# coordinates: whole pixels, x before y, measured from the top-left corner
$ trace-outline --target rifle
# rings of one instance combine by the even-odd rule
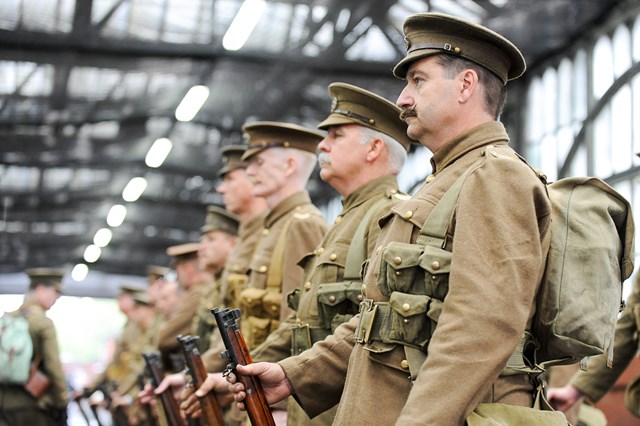
[[[150,404],[144,404],[143,409],[149,425],[152,426],[156,426],[157,424],[156,417],[154,413]],[[145,376],[144,372],[137,374],[136,379],[140,391],[143,391],[145,387]]]
[[[107,404],[107,409],[111,412],[114,426],[130,426],[127,414],[123,406],[118,406],[114,408],[112,405],[111,393],[116,391],[117,387],[116,383],[112,381],[106,381],[97,388],[103,393]]]
[[[186,363],[192,382],[194,390],[197,390],[203,383],[207,377],[207,371],[200,355],[198,348],[199,336],[181,335],[176,338],[182,346]],[[205,420],[208,426],[224,426],[224,421],[221,408],[213,392],[209,392],[199,400]]]
[[[252,363],[252,359],[248,348],[236,321],[241,315],[240,309],[235,309],[231,310],[226,308],[221,311],[217,307],[211,311],[215,318],[227,351],[221,353],[222,357],[230,361],[222,375],[228,375],[231,371],[235,374],[238,380],[244,385],[246,395],[244,404],[251,422],[252,426],[275,426],[275,422],[272,415],[268,404],[260,381],[258,377],[241,375],[236,372],[236,365],[247,365]]]
[[[167,389],[159,395],[165,416],[169,426],[185,426],[185,422],[181,416],[178,403],[171,392],[171,389]],[[146,370],[151,380],[151,383],[154,389],[158,387],[164,375],[161,364],[161,357],[159,352],[146,352],[142,354],[145,361]]]

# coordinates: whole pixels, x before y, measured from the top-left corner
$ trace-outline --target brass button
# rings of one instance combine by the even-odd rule
[[[411,308],[410,304],[409,303],[405,303],[402,305],[402,309],[405,311],[409,311]]]
[[[305,290],[310,290],[312,285],[311,282],[307,281],[309,282],[306,282],[304,286]]]
[[[262,235],[265,236],[269,234],[269,229],[266,228],[262,230]]]
[[[329,258],[331,259],[329,260],[335,261],[337,259],[337,255],[336,253],[332,253]]]
[[[266,272],[267,270],[267,266],[265,265],[263,265],[259,267],[258,271],[262,273]]]
[[[401,272],[399,271],[395,271],[395,275],[398,276],[402,275],[401,274]]]
[[[413,212],[410,210],[406,212],[405,211],[404,217],[405,219],[409,219],[413,216]]]
[[[435,176],[434,175],[430,175],[425,179],[425,183],[429,183],[435,179]]]
[[[434,282],[437,278],[435,275],[432,275],[431,278]]]
[[[379,253],[381,252],[382,248],[382,246],[378,246],[376,249],[376,253],[380,254]]]
[[[337,216],[335,220],[334,219],[334,224],[338,224],[343,220],[343,216]]]
[[[361,288],[362,293],[365,294],[366,292],[366,284],[363,284]]]
[[[272,305],[271,308],[271,310],[275,312],[276,311],[277,311],[279,307],[276,305]]]
[[[406,324],[407,324],[411,321],[407,318],[406,318],[402,321]]]
[[[400,265],[402,262],[402,258],[398,256],[394,258],[394,262],[396,265]]]
[[[329,301],[331,302],[335,302],[336,298],[334,295],[332,295],[329,297]]]
[[[440,263],[436,260],[431,263],[431,267],[435,270],[438,270],[440,267]]]
[[[319,255],[322,255],[324,252],[324,248],[322,247],[318,247],[316,251],[317,253],[315,254]]]
[[[402,360],[400,364],[402,368],[406,370],[407,369],[409,368],[409,364],[407,360],[405,359],[406,360]]]
[[[364,299],[363,295],[359,294],[361,295],[357,295],[357,299],[358,301],[362,301]]]

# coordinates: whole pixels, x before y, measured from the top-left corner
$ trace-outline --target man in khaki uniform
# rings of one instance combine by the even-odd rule
[[[215,320],[211,313],[211,309],[222,304],[224,292],[222,285],[223,270],[229,256],[235,248],[237,239],[238,225],[238,219],[236,215],[218,206],[208,206],[204,227],[200,228],[202,232],[198,251],[200,267],[205,269],[214,277],[199,302],[192,320],[191,334],[199,336],[199,350],[203,354],[210,348],[212,335],[216,327]],[[217,357],[221,358],[218,351]]]
[[[63,271],[51,268],[33,268],[25,271],[30,279],[30,285],[23,303],[18,310],[9,315],[24,316],[27,320],[33,345],[33,355],[32,360],[49,379],[51,383],[47,390],[37,399],[28,393],[22,385],[0,383],[0,426],[29,425],[52,425],[61,426],[66,425],[68,397],[67,385],[59,354],[56,332],[53,322],[46,316],[46,311],[50,309],[61,295],[61,283],[63,275]]]
[[[306,352],[276,364],[258,363],[237,370],[241,374],[259,374],[270,403],[292,394],[312,418],[339,402],[335,424],[365,425],[378,424],[464,425],[466,421],[477,424],[502,412],[507,414],[506,424],[567,424],[561,413],[533,410],[534,385],[526,372],[505,370],[525,363],[514,355],[535,311],[536,293],[544,270],[550,239],[548,232],[551,206],[544,186],[535,173],[509,148],[507,132],[498,120],[506,95],[506,82],[523,74],[526,65],[518,49],[505,38],[479,25],[448,15],[428,13],[410,16],[403,25],[408,55],[395,66],[393,74],[408,81],[397,102],[408,125],[407,134],[431,150],[432,175],[410,200],[400,203],[380,219],[381,233],[364,275],[364,299],[360,314]],[[461,175],[459,195],[450,201],[455,207],[452,216],[435,213],[438,223],[426,220]],[[242,383],[232,385],[236,400],[244,398]]]
[[[319,210],[312,204],[305,187],[317,161],[315,154],[318,143],[325,137],[322,133],[289,123],[255,122],[242,127],[249,145],[242,157],[248,164],[246,171],[253,183],[253,195],[264,197],[270,210],[265,218],[264,225],[249,267],[248,286],[240,293],[240,307],[244,314],[241,327],[250,350],[263,342],[266,338],[291,311],[286,306],[286,294],[298,287],[302,279],[303,270],[297,263],[303,255],[312,251],[319,244],[327,229],[326,223]]]
[[[596,403],[606,395],[629,365],[640,349],[640,274],[637,273],[633,286],[632,292],[626,302],[626,306],[616,325],[616,329],[613,353],[614,357],[612,367],[607,367],[607,354],[589,357],[587,369],[578,371],[573,376],[568,384],[561,388],[551,388],[548,392],[549,401],[555,408],[565,412],[569,412],[586,398],[592,403]],[[640,376],[634,379],[626,390],[625,403],[628,409],[636,416],[640,416]],[[583,417],[581,408],[579,417]]]
[[[178,284],[185,290],[185,297],[176,308],[171,318],[162,324],[158,330],[158,349],[160,350],[165,368],[165,371],[178,372],[184,368],[184,359],[181,346],[177,340],[177,335],[187,335],[192,333],[192,327],[193,317],[200,301],[207,289],[208,277],[199,267],[198,262],[199,243],[187,243],[169,247],[166,251],[168,255],[173,257],[173,265],[176,271]]]
[[[300,353],[331,334],[339,324],[347,321],[357,313],[362,300],[360,271],[361,265],[373,252],[379,232],[377,219],[399,201],[409,197],[399,194],[396,176],[404,163],[411,142],[406,133],[407,126],[399,117],[401,110],[391,102],[366,90],[344,83],[333,83],[328,87],[332,105],[330,114],[318,127],[329,132],[318,146],[321,177],[343,196],[343,208],[319,246],[301,262],[306,270],[302,285],[291,299],[296,309],[264,343],[251,352],[254,360],[276,362],[291,355]],[[287,425],[330,425],[335,415],[335,408],[311,420],[294,400],[289,400]]]

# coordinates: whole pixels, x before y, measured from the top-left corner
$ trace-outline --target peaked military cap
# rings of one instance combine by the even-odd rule
[[[143,291],[140,291],[133,294],[133,299],[136,304],[151,306],[153,305],[151,299],[147,293]]]
[[[439,53],[446,53],[466,59],[476,63],[491,71],[500,78],[503,83],[521,76],[526,68],[526,63],[519,49],[505,38],[497,33],[485,27],[457,17],[438,13],[421,13],[409,17],[405,20],[403,29],[407,51],[407,55],[394,67],[393,72],[396,77],[405,79],[410,64],[417,60]]]
[[[246,168],[247,163],[241,160],[242,156],[247,149],[247,145],[231,145],[223,147],[220,151],[222,158],[223,166],[217,173],[219,177],[224,177],[228,173],[234,170],[238,169],[242,169]]]
[[[32,268],[24,271],[29,276],[30,282],[30,287],[33,288],[39,284],[50,287],[54,287],[57,292],[62,292],[62,279],[64,275],[64,270],[56,268]]]
[[[199,247],[199,243],[186,243],[168,247],[166,250],[167,255],[172,256],[174,259],[173,264],[188,260],[192,259],[197,258],[197,254]]]
[[[276,122],[255,122],[243,126],[243,131],[248,141],[248,147],[242,157],[242,160],[247,160],[258,153],[268,148],[277,147],[293,148],[314,153],[316,153],[317,145],[326,136],[321,132],[306,128],[295,124]]]
[[[135,283],[128,282],[126,283],[122,283],[119,287],[119,292],[122,294],[134,294],[141,291],[145,291],[145,287],[144,285]]]
[[[205,223],[200,229],[202,233],[212,232],[217,230],[225,232],[231,235],[236,235],[238,231],[239,223],[238,217],[234,214],[219,206],[212,205],[207,207],[207,213]]]
[[[376,94],[356,86],[339,82],[329,84],[328,92],[332,99],[332,105],[330,114],[317,128],[326,129],[332,126],[348,124],[355,124],[367,127],[386,134],[397,141],[408,151],[413,141],[407,135],[407,124],[400,117],[401,109],[388,100]]]

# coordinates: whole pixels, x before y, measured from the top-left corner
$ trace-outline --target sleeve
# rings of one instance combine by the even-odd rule
[[[614,345],[614,355],[612,369],[606,366],[607,353],[589,358],[587,370],[576,372],[570,383],[595,402],[599,401],[611,388],[630,363],[638,350],[638,320],[640,316],[640,274],[637,274],[632,292],[627,301],[627,305],[616,325]]]
[[[67,384],[60,358],[56,332],[53,322],[49,319],[45,318],[46,323],[41,332],[42,350],[42,362],[44,373],[51,379],[51,388],[48,393],[52,396],[52,400],[53,406],[59,408],[66,407],[69,401],[67,389]]]
[[[463,425],[466,418],[489,392],[516,346],[534,311],[535,296],[543,271],[549,244],[548,230],[550,210],[549,200],[542,184],[520,160],[507,158],[490,158],[468,176],[461,191],[454,219],[454,231],[449,289],[438,324],[428,348],[428,356],[421,368],[397,423],[405,425],[422,424]]]
[[[294,391],[293,396],[310,418],[312,418],[329,409],[339,402],[345,382],[349,358],[355,344],[354,338],[355,330],[359,321],[359,314],[349,321],[339,326],[334,333],[322,341],[318,342],[310,349],[297,356],[287,358],[279,362],[291,384]],[[318,395],[323,395],[323,398],[318,398]]]

